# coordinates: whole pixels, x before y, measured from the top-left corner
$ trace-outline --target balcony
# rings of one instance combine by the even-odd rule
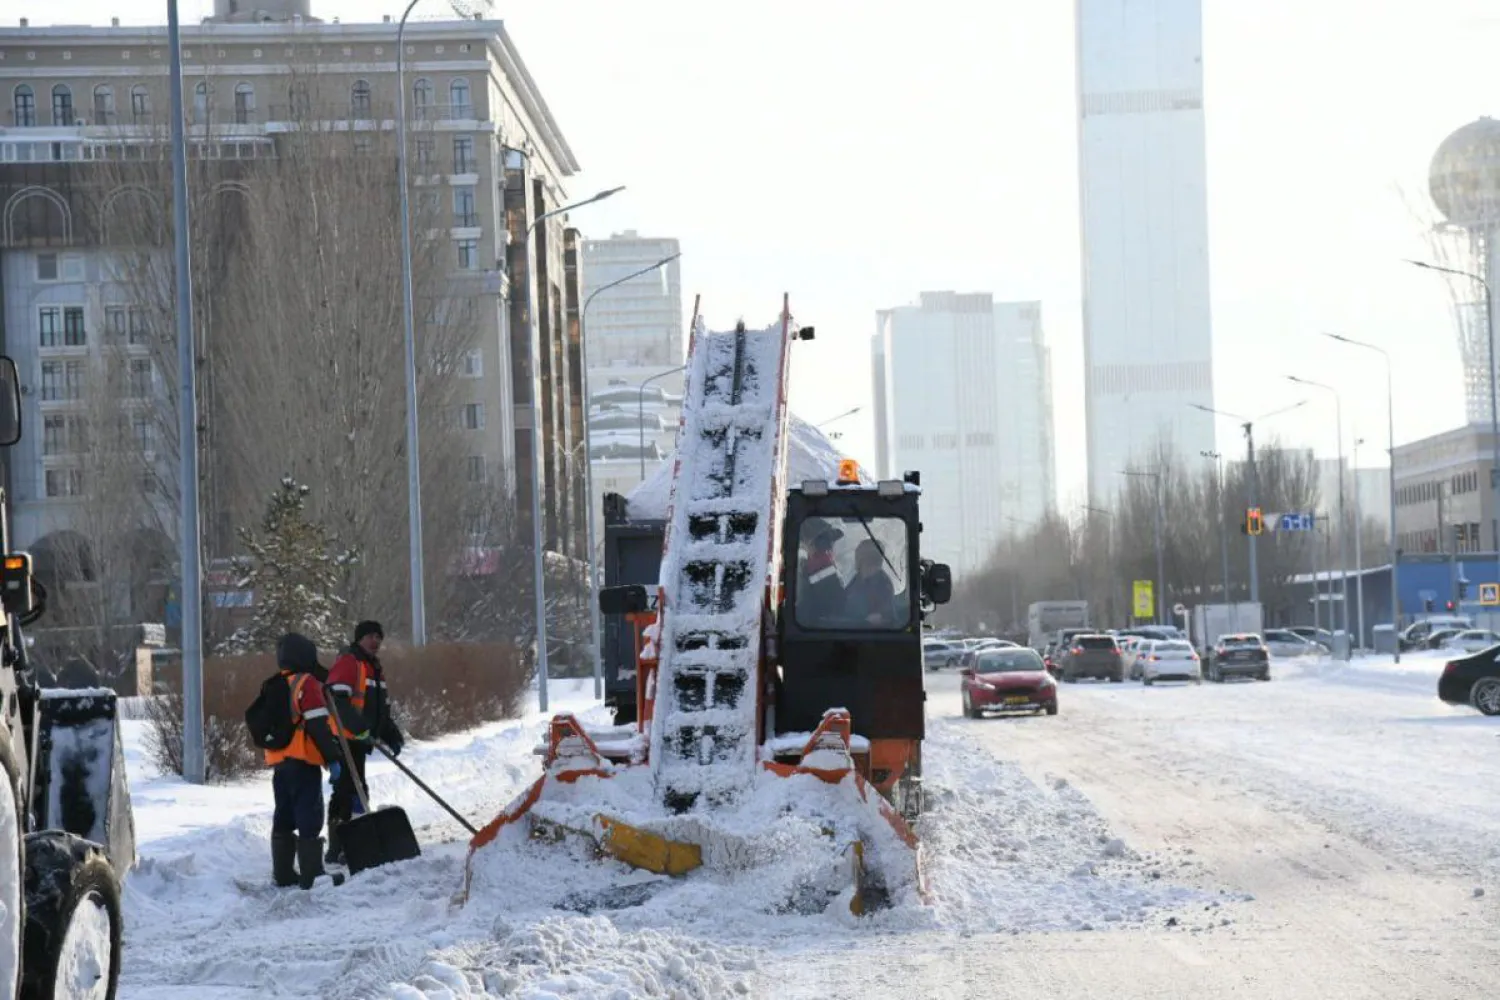
[[[118,115],[114,110],[99,108],[94,108],[89,124],[96,126],[112,126],[118,124]]]
[[[477,158],[471,156],[455,157],[453,164],[453,173],[456,175],[477,174],[478,170]]]
[[[442,121],[459,121],[476,120],[477,112],[471,102],[462,104],[430,104],[414,106],[411,110],[412,118],[417,121],[433,122]]]

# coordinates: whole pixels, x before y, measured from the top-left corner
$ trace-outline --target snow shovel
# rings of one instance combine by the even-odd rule
[[[418,858],[421,853],[414,831],[404,809],[393,805],[372,810],[364,787],[355,768],[347,741],[336,718],[330,723],[339,742],[348,772],[364,813],[343,821],[338,829],[348,869],[351,874],[392,862]]]
[[[401,763],[391,751],[384,745],[378,742],[374,745],[386,758],[400,770],[460,824],[465,829],[473,836],[478,836],[478,829],[457,811],[405,765]]]

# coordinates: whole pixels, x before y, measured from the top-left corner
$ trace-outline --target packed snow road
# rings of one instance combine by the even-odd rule
[[[207,790],[148,775],[135,744],[129,750],[143,862],[127,881],[124,1000],[201,997],[456,998],[628,998],[1083,997],[1467,998],[1495,996],[1500,979],[1500,724],[1433,698],[1437,661],[1277,667],[1274,682],[1200,686],[1064,685],[1059,717],[964,720],[953,674],[930,675],[925,775],[930,805],[922,827],[932,905],[903,905],[862,921],[786,905],[819,876],[816,844],[774,844],[745,872],[701,872],[668,883],[552,845],[513,844],[486,861],[467,907],[449,902],[463,878],[460,830],[387,766],[371,772],[376,800],[406,805],[424,838],[424,857],[307,893],[253,888],[268,875],[269,791],[262,780]],[[542,726],[536,717],[409,749],[405,759],[473,818],[489,816],[536,774],[530,750]],[[558,703],[584,710],[582,690]]]
[[[1046,787],[1064,783],[1088,799],[1131,855],[1156,859],[1164,878],[1234,898],[1217,907],[1190,906],[1111,932],[1012,936],[981,933],[932,941],[914,952],[902,943],[872,941],[866,950],[824,954],[764,970],[758,985],[768,991],[781,975],[795,987],[775,994],[790,997],[1108,997],[1449,998],[1494,996],[1500,984],[1500,726],[1470,710],[1443,706],[1433,695],[1440,660],[1419,660],[1395,668],[1389,662],[1277,664],[1273,682],[1217,685],[1064,684],[1059,717],[963,720],[953,674],[932,677],[928,715]],[[1004,815],[1008,803],[996,798],[995,815]]]

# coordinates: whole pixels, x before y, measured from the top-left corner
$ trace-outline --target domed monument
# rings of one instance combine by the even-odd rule
[[[1429,194],[1443,218],[1430,233],[1439,260],[1444,266],[1482,276],[1500,294],[1500,262],[1494,249],[1500,240],[1500,120],[1483,117],[1454,131],[1438,146],[1429,169]],[[1454,275],[1449,284],[1454,297],[1461,360],[1465,377],[1466,416],[1470,423],[1489,423],[1490,401],[1488,330],[1483,286],[1472,280]]]

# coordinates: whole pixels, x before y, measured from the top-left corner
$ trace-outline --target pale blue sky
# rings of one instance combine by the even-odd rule
[[[1054,362],[1060,505],[1076,505],[1084,483],[1072,7],[1068,0],[931,0],[915,5],[886,0],[772,0],[736,5],[675,0],[523,0],[498,8],[584,168],[574,193],[625,183],[627,191],[574,217],[590,236],[628,228],[682,239],[684,292],[702,294],[710,323],[769,320],[788,290],[798,319],[820,331],[794,362],[793,408],[815,423],[860,404],[865,410],[836,424],[855,457],[870,459],[868,340],[876,309],[913,300],[921,289],[990,290],[999,298],[1040,299]],[[1345,424],[1384,444],[1385,382],[1378,358],[1327,342],[1317,331],[1335,329],[1389,346],[1398,364],[1397,439],[1411,439],[1455,425],[1464,418],[1458,359],[1445,282],[1399,261],[1427,254],[1422,225],[1409,206],[1428,212],[1425,177],[1432,150],[1452,128],[1500,108],[1493,68],[1500,45],[1500,12],[1483,0],[1205,0],[1205,64],[1217,406],[1256,416],[1302,397],[1287,372],[1332,382],[1344,390]],[[67,23],[164,22],[165,3],[139,0],[68,0]],[[1266,427],[1333,454],[1332,404],[1321,401]],[[317,16],[369,20],[401,9],[348,0],[312,0]],[[1243,445],[1227,420],[1219,432],[1221,450],[1237,456]],[[12,3],[36,24],[57,22],[41,4]],[[211,0],[184,0],[184,21],[211,11]],[[419,12],[443,14],[444,0],[424,0]]]

